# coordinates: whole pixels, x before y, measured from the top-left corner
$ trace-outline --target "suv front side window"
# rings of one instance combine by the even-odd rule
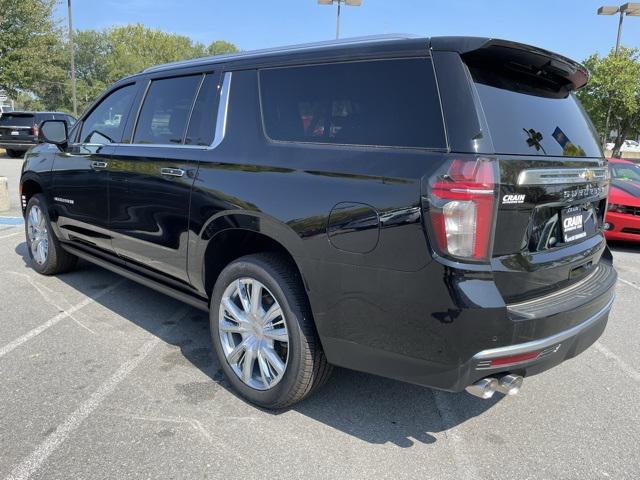
[[[79,143],[98,144],[117,143],[121,141],[123,134],[126,121],[135,93],[135,86],[132,84],[120,88],[108,95],[83,121]]]

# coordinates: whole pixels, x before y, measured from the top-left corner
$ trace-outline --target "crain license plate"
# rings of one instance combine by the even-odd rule
[[[565,243],[574,241],[586,237],[587,234],[584,229],[585,219],[587,212],[580,206],[574,206],[562,210],[561,215],[563,239]]]
[[[11,135],[15,135],[15,136],[19,135],[19,131],[11,131]]]

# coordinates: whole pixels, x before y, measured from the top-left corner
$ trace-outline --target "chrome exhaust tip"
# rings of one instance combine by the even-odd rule
[[[471,385],[467,386],[465,390],[470,394],[483,399],[488,399],[492,397],[499,385],[498,379],[488,377],[480,380]]]
[[[518,375],[509,374],[504,376],[500,378],[496,390],[504,394],[509,396],[518,394],[522,386],[523,382],[523,377]]]

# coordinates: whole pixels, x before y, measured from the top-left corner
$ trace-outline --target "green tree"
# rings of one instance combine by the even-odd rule
[[[200,43],[194,43],[189,37],[163,32],[157,29],[151,29],[139,24],[110,28],[106,32],[109,51],[105,59],[105,65],[107,72],[107,84],[125,76],[136,73],[148,67],[158,64],[193,58],[206,55],[206,48]]]
[[[0,0],[0,89],[4,89],[10,95],[16,97],[20,90],[31,90],[33,84],[47,78],[51,75],[59,74],[57,67],[52,60],[56,57],[61,46],[61,33],[52,15],[55,0]]]
[[[230,53],[234,53],[238,52],[237,47],[233,44],[229,42],[222,40],[215,40],[208,46],[206,50],[209,55],[218,55]]]
[[[600,57],[597,53],[591,56],[584,62],[591,74],[590,80],[586,86],[578,92],[578,96],[592,119],[598,131],[603,133],[606,140],[609,134],[606,130],[606,119],[610,108],[610,116],[609,128],[617,128],[617,135],[614,140],[613,157],[620,157],[620,148],[626,138],[640,131],[640,52],[636,49],[631,49],[622,47],[617,56],[613,51],[605,57]]]
[[[82,112],[112,83],[125,76],[137,73],[153,65],[238,50],[233,44],[219,40],[214,42],[208,47],[193,41],[188,37],[148,28],[140,24],[114,27],[99,31],[94,30],[76,31],[74,35],[74,44],[76,65],[78,110]],[[71,91],[68,49],[60,47],[52,61],[58,68],[46,81],[34,82],[31,90],[46,109],[71,111]]]

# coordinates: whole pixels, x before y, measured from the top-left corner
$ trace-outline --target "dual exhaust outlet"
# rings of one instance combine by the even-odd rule
[[[523,377],[518,375],[509,374],[498,378],[486,377],[465,388],[467,392],[477,397],[484,399],[488,399],[492,397],[496,391],[497,391],[506,395],[516,395],[522,386],[523,382]]]

